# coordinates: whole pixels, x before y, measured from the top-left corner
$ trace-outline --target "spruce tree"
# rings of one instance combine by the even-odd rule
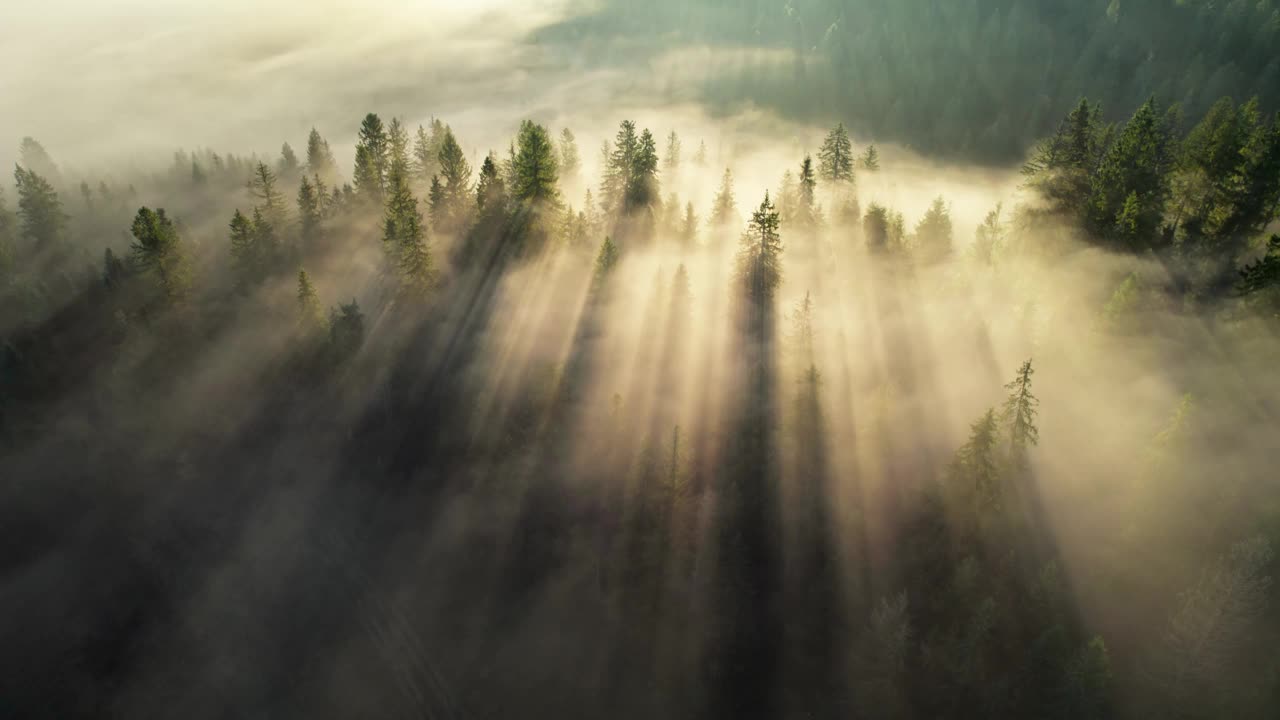
[[[796,206],[794,214],[794,220],[800,227],[811,228],[819,224],[821,219],[821,213],[816,200],[816,189],[817,185],[813,163],[811,158],[807,153],[801,164],[797,183]]]
[[[238,208],[234,213],[229,225],[230,235],[230,252],[232,259],[232,268],[237,278],[237,286],[244,289],[258,282],[262,275],[255,245],[255,236],[252,223]]]
[[[352,176],[355,190],[367,203],[375,207],[381,207],[388,163],[389,142],[386,131],[380,118],[375,113],[369,113],[362,122],[358,135],[355,166]]]
[[[286,179],[291,179],[297,176],[300,171],[300,164],[296,154],[288,142],[282,144],[280,161],[278,163],[278,172],[281,177]]]
[[[53,186],[61,186],[61,175],[57,165],[41,143],[29,136],[23,138],[20,145],[20,165],[35,174],[45,179]]]
[[[318,177],[314,184],[305,175],[301,181],[297,199],[299,223],[300,248],[304,255],[316,246],[320,239],[323,213],[322,205],[327,199]]]
[[[284,197],[277,188],[277,177],[265,163],[258,162],[248,184],[250,194],[254,201],[254,208],[276,227],[282,227],[286,218]]]
[[[47,252],[62,253],[65,249],[67,225],[69,217],[64,213],[62,203],[52,185],[43,177],[18,165],[14,170],[18,196],[18,214],[20,218],[21,235],[31,246]]]
[[[971,425],[970,439],[957,451],[949,472],[949,483],[954,494],[962,498],[979,520],[988,508],[997,508],[1001,506],[1001,501],[998,450],[999,446],[997,417],[994,409],[990,409]]]
[[[649,129],[644,129],[640,136],[628,175],[624,211],[628,213],[653,206],[660,199],[657,175],[659,160],[656,150],[655,140]]]
[[[554,203],[557,199],[558,163],[552,142],[545,128],[526,119],[522,124],[518,139],[518,150],[514,163],[514,175],[515,181],[512,194],[516,201],[530,203]]]
[[[1014,380],[1004,386],[1010,393],[1004,404],[1001,414],[1001,421],[1008,427],[1010,447],[1016,457],[1024,453],[1029,446],[1037,445],[1039,437],[1037,427],[1035,423],[1039,401],[1031,392],[1031,377],[1034,373],[1031,360],[1027,360],[1020,367]]]
[[[506,202],[506,195],[504,183],[499,173],[496,157],[493,153],[489,153],[482,164],[478,183],[476,189],[476,207],[479,214],[484,214],[503,210]]]
[[[383,234],[384,248],[399,272],[401,292],[405,295],[419,298],[425,296],[431,288],[434,280],[434,265],[427,243],[426,232],[416,198],[412,195],[409,185],[407,167],[396,166],[392,172],[383,223]]]
[[[688,249],[696,246],[699,220],[695,213],[693,203],[689,201],[686,205],[682,224],[679,236],[682,246]]]
[[[398,118],[393,118],[387,128],[387,158],[386,173],[383,178],[389,183],[391,173],[396,172],[402,173],[407,177],[410,171],[409,140],[407,132],[403,125]]]
[[[298,310],[298,317],[297,322],[299,331],[306,335],[312,335],[324,329],[325,317],[317,294],[306,270],[299,270],[298,274],[296,295]]]
[[[779,232],[780,218],[767,192],[758,209],[753,212],[747,228],[741,238],[737,264],[737,275],[749,299],[757,303],[766,303],[772,299],[781,280],[781,262],[782,242]]]
[[[162,208],[154,211],[142,206],[134,219],[131,230],[135,239],[131,247],[134,263],[143,271],[153,276],[159,293],[167,305],[181,300],[188,292],[190,284],[190,273],[177,229]]]
[[[711,214],[709,220],[714,229],[724,229],[736,223],[738,219],[733,184],[732,171],[726,168],[722,177],[721,183],[713,200]]]
[[[1148,100],[1122,128],[1115,142],[1109,147],[1092,179],[1087,219],[1088,227],[1100,239],[1130,250],[1140,250],[1155,244],[1169,190],[1169,174],[1174,159],[1172,138],[1169,129],[1161,118],[1154,100]]]
[[[469,206],[472,170],[451,129],[446,126],[441,139],[438,162],[442,184],[441,199],[443,212],[437,216],[434,196],[432,205],[433,217],[437,227],[442,227],[448,233],[459,229],[465,224]],[[435,190],[433,178],[432,190],[434,195]]]
[[[878,171],[880,167],[878,156],[878,151],[874,145],[869,145],[861,159],[860,164],[862,169],[872,172]]]
[[[853,153],[851,143],[844,125],[840,123],[828,133],[819,151],[820,169],[823,179],[831,183],[852,181],[853,177]]]
[[[331,184],[337,180],[337,166],[332,152],[327,141],[321,135],[313,126],[308,137],[307,150],[307,173]]]
[[[13,275],[16,264],[16,242],[17,224],[14,216],[8,208],[3,187],[0,187],[0,288],[3,288],[7,280]]]

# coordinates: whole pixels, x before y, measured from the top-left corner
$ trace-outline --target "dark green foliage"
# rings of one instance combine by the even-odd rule
[[[1104,151],[1093,179],[1086,215],[1087,226],[1099,237],[1125,249],[1142,250],[1156,243],[1156,232],[1161,225],[1165,204],[1168,198],[1170,173],[1173,168],[1175,145],[1171,127],[1161,115],[1154,100],[1148,100],[1118,132],[1115,142]]]
[[[875,172],[880,170],[879,155],[875,145],[870,145],[864,153],[859,162],[860,168],[869,172]]]
[[[1031,377],[1034,373],[1031,360],[1027,360],[1020,367],[1014,380],[1006,385],[1005,389],[1009,391],[1009,395],[1002,408],[1001,421],[1008,427],[1010,447],[1016,455],[1021,455],[1031,446],[1038,445],[1039,435],[1035,422],[1039,400],[1031,392]]]
[[[820,168],[823,179],[829,182],[848,182],[853,180],[854,174],[852,145],[843,124],[840,123],[828,133],[819,152]]]
[[[356,149],[355,164],[352,177],[355,191],[369,204],[376,207],[381,205],[389,159],[389,140],[381,119],[376,114],[370,113],[364,119],[359,130]]]
[[[557,200],[558,163],[553,143],[545,128],[529,120],[524,120],[518,138],[518,150],[513,164],[514,180],[511,194],[516,201],[534,204],[552,203]]]
[[[134,239],[131,249],[133,261],[143,272],[151,275],[161,298],[165,304],[173,304],[183,299],[189,290],[191,282],[190,271],[178,231],[163,209],[154,211],[144,207],[139,209],[131,228]]]
[[[305,254],[317,244],[322,238],[322,223],[324,215],[322,204],[328,201],[319,177],[316,177],[314,183],[306,177],[302,177],[297,198],[300,247],[301,252]]]
[[[494,154],[490,153],[482,164],[479,180],[476,189],[476,205],[478,213],[499,212],[504,209],[506,201],[506,192],[503,180],[499,174],[496,160]]]
[[[383,239],[384,249],[398,271],[401,291],[405,295],[418,298],[425,296],[432,287],[435,277],[434,264],[427,243],[426,229],[416,199],[410,191],[407,167],[396,163],[392,171],[383,222]]]
[[[336,361],[343,361],[353,356],[361,348],[365,337],[364,316],[360,309],[357,301],[353,299],[350,304],[340,303],[339,307],[330,310],[329,325],[330,346]]]
[[[472,170],[455,138],[451,129],[446,126],[441,139],[438,157],[439,175],[441,186],[437,191],[435,176],[432,180],[431,199],[432,218],[436,228],[448,233],[463,228],[469,217],[471,191],[471,176]]]
[[[747,298],[756,303],[764,304],[771,301],[781,281],[782,273],[781,261],[782,241],[779,232],[780,218],[767,192],[758,209],[753,212],[747,228],[741,237],[737,263],[737,276]]]
[[[56,192],[48,180],[32,171],[19,166],[14,169],[18,196],[18,214],[21,221],[21,236],[28,244],[47,252],[61,252],[66,239],[68,217]]]
[[[297,304],[297,322],[300,333],[307,336],[314,335],[325,329],[325,317],[317,293],[307,273],[303,270],[298,271],[296,296]]]

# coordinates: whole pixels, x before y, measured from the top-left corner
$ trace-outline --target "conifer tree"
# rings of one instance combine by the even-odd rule
[[[990,409],[972,424],[969,440],[958,450],[950,468],[949,478],[953,491],[974,505],[971,509],[979,513],[989,507],[999,507],[1001,503],[999,487],[999,463],[997,452],[999,447],[997,418],[994,409]]]
[[[669,175],[674,175],[678,170],[681,159],[681,142],[675,130],[672,130],[667,137],[667,142],[664,160],[664,171]]]
[[[383,240],[385,249],[399,271],[401,292],[406,295],[419,298],[425,296],[431,288],[434,280],[434,265],[427,243],[426,232],[418,205],[409,188],[407,167],[396,166],[392,173],[383,224]]]
[[[260,211],[263,216],[276,227],[284,226],[285,216],[285,201],[284,197],[277,188],[277,177],[265,163],[258,162],[248,184],[250,194],[254,201],[255,210]]]
[[[719,187],[713,201],[711,213],[709,220],[713,228],[722,229],[737,223],[737,211],[734,193],[732,171],[726,168]]]
[[[387,158],[386,173],[384,177],[386,183],[390,182],[390,175],[394,172],[403,173],[407,178],[410,171],[409,140],[407,132],[403,125],[398,118],[392,118],[387,129]]]
[[[617,263],[618,259],[618,252],[616,244],[612,241],[611,237],[606,236],[602,243],[595,262],[595,269],[594,280],[596,284],[602,283],[611,274]]]
[[[190,272],[177,229],[162,208],[154,211],[144,207],[139,209],[131,228],[135,240],[131,246],[134,262],[141,270],[153,276],[158,290],[165,303],[170,304],[181,300],[186,294],[190,285]]]
[[[556,186],[558,179],[558,165],[553,144],[545,128],[526,119],[522,124],[518,140],[518,150],[514,164],[515,185],[512,194],[516,201],[531,203],[554,203],[558,197]]]
[[[336,360],[340,362],[349,358],[357,352],[363,343],[365,333],[364,318],[357,301],[353,298],[350,304],[340,303],[338,308],[331,309],[329,325],[330,339],[330,346]]]
[[[426,184],[439,172],[438,162],[439,150],[439,144],[438,139],[434,141],[423,126],[419,125],[416,131],[413,149],[413,167],[416,179],[419,183]]]
[[[325,319],[318,296],[306,270],[299,270],[298,275],[296,296],[298,308],[298,328],[303,334],[310,335],[318,332],[324,328]]]
[[[4,286],[9,277],[13,274],[16,263],[16,221],[12,213],[8,208],[3,187],[0,187],[0,289]]]
[[[869,206],[863,221],[863,234],[867,248],[874,253],[881,253],[890,250],[890,219],[888,210],[877,203],[873,203]]]
[[[655,139],[649,130],[645,128],[640,136],[628,175],[624,210],[629,213],[644,208],[650,208],[658,201],[659,195],[657,175],[659,160],[657,155]]]
[[[607,141],[602,148],[605,164],[605,168],[601,191],[601,204],[606,214],[610,215],[625,212],[628,194],[634,184],[632,174],[636,164],[636,158],[639,152],[639,142],[634,121],[624,120],[620,126],[611,150]]]
[[[278,270],[282,255],[282,248],[276,225],[260,207],[254,207],[251,223],[252,235],[252,256],[256,269],[255,274],[259,281],[269,276]]]
[[[1037,445],[1039,437],[1035,422],[1039,400],[1031,393],[1031,377],[1034,373],[1031,360],[1027,360],[1020,367],[1014,380],[1004,386],[1010,393],[1004,404],[1001,414],[1001,421],[1008,427],[1010,447],[1015,456],[1019,456],[1026,451],[1029,446]]]
[[[949,258],[953,250],[953,228],[949,208],[941,196],[934,200],[929,209],[916,227],[916,255],[919,262],[926,265],[938,263]]]
[[[878,156],[878,151],[874,145],[869,145],[861,159],[860,164],[862,169],[872,172],[878,171],[880,167]]]
[[[576,139],[572,131],[567,127],[562,129],[559,143],[561,176],[565,178],[575,177],[579,172],[581,164],[579,150],[576,143]]]
[[[381,207],[388,163],[389,140],[381,119],[375,113],[369,113],[362,122],[358,135],[355,165],[353,176],[354,188],[359,195],[372,206]]]
[[[816,179],[812,159],[807,153],[800,166],[796,191],[796,206],[794,214],[794,220],[800,227],[811,228],[819,224],[821,217],[821,213],[816,200]]]
[[[758,303],[765,303],[772,299],[781,280],[781,261],[782,243],[779,231],[780,218],[767,192],[758,209],[753,212],[747,228],[741,238],[737,264],[738,277],[749,299]]]
[[[301,181],[297,199],[299,222],[300,248],[304,254],[314,247],[320,239],[323,214],[323,203],[327,201],[323,188],[317,176],[314,184],[305,175]]]
[[[503,210],[506,202],[506,194],[504,184],[499,172],[495,155],[491,152],[486,157],[482,164],[478,183],[476,189],[476,205],[478,213],[483,214]]]
[[[853,177],[853,153],[851,143],[844,125],[840,123],[828,133],[819,151],[820,170],[824,180],[832,183],[852,181]]]
[[[1170,131],[1160,116],[1154,100],[1148,100],[1123,127],[1115,141],[1106,151],[1092,180],[1087,219],[1089,228],[1098,237],[1128,249],[1139,250],[1155,244],[1169,190],[1169,174],[1174,158]]]
[[[296,154],[288,142],[282,144],[281,155],[278,165],[278,172],[281,177],[286,179],[291,179],[297,176],[300,171],[300,164]]]
[[[983,222],[975,231],[975,239],[972,251],[974,258],[983,265],[990,265],[993,261],[996,253],[1002,245],[1005,233],[1004,224],[1002,220],[1002,204],[998,202],[994,209],[988,212]]]
[[[255,246],[255,236],[251,221],[237,209],[234,213],[229,225],[230,233],[230,253],[232,257],[232,266],[237,278],[237,285],[243,290],[259,280],[261,273]]]
[[[19,166],[14,169],[18,196],[18,214],[20,218],[21,236],[31,245],[39,249],[61,253],[66,239],[68,216],[64,213],[61,201],[49,181],[32,171]]]
[[[698,149],[693,160],[698,167],[705,167],[708,161],[707,156],[707,152],[705,142],[700,140]]]
[[[471,168],[451,129],[446,126],[441,139],[438,162],[442,184],[440,199],[443,212],[437,215],[434,193],[436,192],[433,178],[432,193],[432,204],[433,220],[447,232],[458,230],[465,224],[468,211],[471,188]]]
[[[334,183],[337,179],[337,165],[327,140],[326,141],[313,126],[308,137],[307,150],[307,173],[329,183]]]

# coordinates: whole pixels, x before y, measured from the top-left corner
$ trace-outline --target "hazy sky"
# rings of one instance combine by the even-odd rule
[[[436,113],[454,116],[478,98],[517,105],[528,103],[531,80],[547,78],[559,65],[522,41],[530,30],[563,16],[563,0],[522,0],[518,4],[493,0],[299,0],[192,2],[173,0],[45,0],[29,3],[5,2],[0,10],[0,61],[7,70],[0,76],[0,160],[11,160],[18,138],[35,135],[62,161],[87,162],[115,155],[125,148],[163,151],[200,144],[222,149],[271,151],[279,147],[256,147],[267,138],[291,138],[298,144],[313,123],[339,143],[351,134],[363,113],[372,110],[414,118]]]

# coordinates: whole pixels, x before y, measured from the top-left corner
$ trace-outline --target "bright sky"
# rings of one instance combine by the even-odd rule
[[[216,3],[165,0],[42,0],[0,6],[0,151],[0,161],[9,161],[21,136],[35,135],[58,156],[88,159],[110,157],[124,148],[165,151],[201,143],[226,149],[272,150],[245,145],[269,137],[303,137],[313,123],[335,137],[343,137],[369,109],[413,118],[456,110],[470,97],[501,94],[503,81],[536,62],[519,41],[532,29],[559,16],[562,0],[523,0],[517,4],[499,0],[220,0]]]

